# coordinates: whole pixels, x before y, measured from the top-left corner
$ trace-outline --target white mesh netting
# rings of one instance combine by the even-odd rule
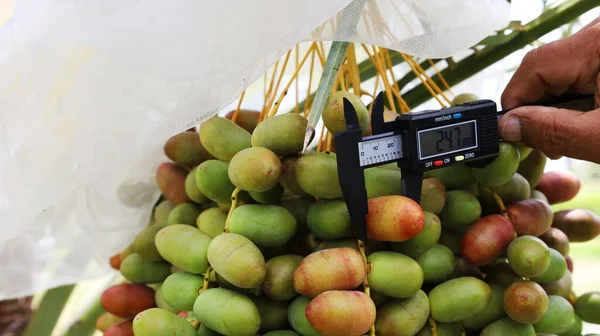
[[[167,138],[214,115],[237,98],[241,92],[298,42],[313,40],[342,40],[379,45],[420,57],[447,57],[470,46],[508,23],[509,5],[506,0],[225,0],[218,1],[99,0],[21,0],[16,2],[12,19],[0,29],[0,212],[0,299],[16,297],[59,285],[105,275],[110,271],[107,258],[127,245],[135,234],[147,224],[151,208],[159,193],[153,182],[153,171],[163,159],[162,146]]]

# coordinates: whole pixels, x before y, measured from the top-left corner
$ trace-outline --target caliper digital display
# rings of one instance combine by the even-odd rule
[[[480,100],[437,110],[430,110],[400,114],[392,121],[384,122],[384,114],[383,97],[381,92],[374,101],[371,119],[372,136],[363,137],[355,110],[349,101],[344,98],[344,114],[346,122],[346,130],[335,134],[335,141],[339,182],[352,219],[355,224],[359,238],[365,238],[364,218],[367,213],[367,197],[364,181],[364,169],[390,163],[397,163],[401,170],[401,193],[419,203],[424,172],[430,170],[461,163],[481,168],[493,161],[498,154],[501,140],[498,133],[498,120],[505,111],[498,111],[496,103],[491,100]],[[581,111],[591,111],[594,107],[593,95],[581,95],[573,97],[561,97],[552,103],[542,104],[546,106],[564,107]]]

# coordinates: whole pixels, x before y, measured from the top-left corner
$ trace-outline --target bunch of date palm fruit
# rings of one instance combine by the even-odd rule
[[[244,336],[347,336],[376,335],[380,336],[541,335],[581,336],[583,322],[600,324],[600,292],[575,293],[572,288],[573,261],[569,256],[569,244],[593,240],[600,232],[600,218],[587,210],[577,209],[554,212],[550,205],[570,200],[579,192],[580,182],[574,175],[564,172],[544,172],[547,157],[537,150],[501,142],[499,156],[484,169],[456,165],[427,172],[423,180],[420,204],[400,194],[401,171],[394,163],[364,170],[368,202],[367,229],[369,241],[357,241],[338,179],[335,148],[302,152],[307,119],[300,113],[284,113],[262,120],[258,111],[238,110],[224,117],[215,116],[191,130],[172,136],[163,147],[169,160],[156,169],[156,182],[163,195],[154,208],[149,224],[124,251],[114,255],[109,262],[127,280],[105,290],[100,300],[107,312],[98,319],[96,327],[108,336],[219,335]],[[330,95],[323,113],[323,123],[333,135],[345,128],[341,98],[348,98],[355,107],[364,135],[370,132],[368,109],[354,93],[341,90]],[[458,95],[452,103],[456,104],[475,99],[472,95]]]

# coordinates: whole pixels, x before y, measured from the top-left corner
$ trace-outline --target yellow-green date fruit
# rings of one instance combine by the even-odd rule
[[[481,216],[482,210],[481,205],[476,197],[472,194],[468,192],[460,190],[446,192],[446,203],[439,216],[443,228],[458,228],[467,226],[478,220]]]
[[[303,115],[295,113],[288,113],[279,115],[269,118],[258,124],[251,136],[251,143],[253,147],[262,147],[267,148],[279,156],[291,155],[302,151],[303,147],[304,137],[307,125],[307,120]]]
[[[315,203],[310,207],[307,217],[307,223],[310,230],[318,238],[331,240],[344,238],[349,236],[353,229],[351,220],[346,203],[342,200],[322,200]]]
[[[285,328],[288,324],[287,317],[288,302],[278,301],[263,296],[259,297],[254,296],[250,298],[256,306],[259,312],[261,323],[259,331],[262,332],[266,332]]]
[[[565,298],[558,296],[548,295],[548,308],[541,320],[533,325],[537,333],[557,334],[561,334],[569,330],[569,329],[575,321],[575,315],[574,310],[570,303]]]
[[[484,186],[499,186],[508,182],[517,171],[520,161],[520,156],[519,152],[515,146],[505,142],[501,142],[499,148],[499,155],[489,164],[483,168],[473,168],[473,175],[478,183]]]
[[[158,232],[162,229],[162,226],[156,225],[151,225],[138,233],[133,241],[132,246],[133,252],[137,253],[145,259],[152,261],[156,261],[163,260],[162,256],[159,253],[155,245],[155,237]]]
[[[405,299],[393,299],[383,304],[377,311],[375,329],[378,335],[409,336],[415,335],[426,323],[430,313],[430,304],[427,296],[422,290],[418,290],[413,296]]]
[[[185,224],[174,224],[166,227],[160,230],[155,239],[155,242],[158,250],[165,260],[185,271],[195,274],[203,274],[206,270],[208,266],[207,252],[211,239],[210,237],[196,228]]]
[[[132,283],[141,284],[161,283],[170,273],[170,265],[163,261],[151,261],[143,259],[142,256],[137,253],[133,253],[126,257],[122,262],[120,267],[120,271],[123,276]]]
[[[447,247],[440,244],[436,244],[420,256],[416,258],[417,263],[419,264],[423,272],[424,283],[438,284],[450,278],[454,271],[456,264],[455,257],[452,251]]]
[[[444,184],[447,191],[452,190],[460,189],[471,184],[475,181],[472,170],[471,168],[463,164],[458,164],[436,169],[427,171],[423,174],[425,178],[437,178],[441,180]]]
[[[164,299],[169,305],[180,310],[185,310],[187,311],[192,310],[199,291],[203,284],[204,280],[202,276],[184,272],[178,272],[172,274],[164,280],[161,288]]]
[[[176,314],[182,311],[171,306],[166,302],[162,293],[162,285],[158,285],[155,291],[155,302],[157,307],[171,312]]]
[[[196,172],[196,183],[200,191],[211,200],[218,203],[231,203],[231,196],[235,188],[228,175],[228,168],[230,164],[216,160],[208,160],[199,165]]]
[[[286,190],[293,194],[301,196],[306,196],[310,195],[302,189],[298,183],[295,172],[295,168],[297,160],[302,156],[300,155],[291,155],[293,156],[288,156],[281,159],[281,173],[280,177],[279,182]]]
[[[133,333],[137,336],[162,336],[166,335],[179,336],[196,336],[196,329],[185,319],[173,313],[163,309],[157,308],[151,308],[140,313],[133,319]]]
[[[575,311],[580,318],[585,322],[597,324],[600,324],[600,314],[597,312],[600,312],[600,292],[590,292],[582,295],[577,298],[575,305]]]
[[[209,208],[200,213],[196,221],[196,227],[202,232],[213,238],[222,233],[224,229],[227,217],[227,212],[222,211],[220,208],[216,207],[214,208]]]
[[[208,203],[210,200],[201,192],[196,183],[197,167],[194,167],[188,174],[185,180],[185,191],[189,198],[194,202],[200,204]]]
[[[369,255],[368,260],[371,265],[371,269],[368,278],[371,288],[387,296],[398,298],[407,298],[414,295],[420,288],[423,282],[423,271],[417,262],[413,259],[409,257],[395,252],[385,251],[379,251]]]
[[[257,308],[250,298],[236,292],[222,288],[213,288],[202,292],[195,301],[193,309],[194,315],[204,325],[217,332],[227,335],[252,336],[259,331],[261,323],[261,318]]]
[[[365,184],[365,188],[367,192],[367,198],[372,198],[380,196],[393,195],[402,195],[401,190],[401,172],[398,170],[384,169],[373,167],[364,170]]]
[[[394,242],[390,243],[391,248],[395,251],[406,255],[410,257],[415,258],[423,254],[437,243],[441,234],[441,223],[439,218],[430,212],[424,211],[425,219],[425,225],[422,231],[416,236],[410,239],[400,242]]]
[[[485,309],[491,300],[491,290],[490,286],[481,280],[473,277],[461,277],[442,283],[429,292],[429,298],[432,317],[437,321],[444,322],[453,322],[465,319],[471,317]]]
[[[279,206],[271,205],[248,204],[236,208],[233,212],[230,219],[230,232],[241,235],[249,239],[255,244],[262,247],[271,247],[284,245],[293,237],[296,232],[297,228],[296,220],[292,214],[284,208]]]
[[[346,98],[353,106],[358,118],[359,125],[362,131],[363,135],[367,132],[370,122],[370,116],[368,110],[365,105],[358,96],[348,91],[337,91],[329,96],[322,114],[323,121],[327,129],[333,134],[346,130],[346,123],[344,113],[344,104],[343,99]]]
[[[480,336],[508,336],[506,335],[515,336],[536,336],[535,330],[533,326],[529,324],[521,324],[510,319],[511,318],[506,317],[490,324],[481,331]]]
[[[307,193],[313,196],[326,199],[331,199],[342,198],[343,194],[340,186],[338,177],[336,155],[332,153],[317,152],[312,154],[304,155],[296,161],[295,174],[299,186]]]
[[[170,213],[167,221],[167,225],[180,224],[195,225],[197,218],[202,211],[200,207],[195,204],[189,203],[183,203],[176,206]]]
[[[479,98],[477,95],[470,93],[463,93],[456,96],[455,97],[451,102],[451,106],[455,106],[461,104],[479,100]]]
[[[167,220],[171,210],[176,206],[167,200],[164,200],[157,205],[154,210],[154,219],[157,224],[163,226],[167,224]]]
[[[254,288],[260,285],[264,280],[266,273],[266,264],[263,256],[258,248],[247,238],[241,235],[233,233],[223,233],[213,239],[208,248],[208,260],[216,272],[228,282],[237,287],[244,288]]]
[[[199,138],[198,133],[191,131],[186,131],[173,136],[166,141],[164,145],[163,150],[166,156],[173,161],[181,165],[190,167],[195,166],[206,160],[213,158],[202,145]]]
[[[313,328],[309,322],[306,316],[306,309],[310,302],[311,302],[311,298],[303,296],[299,296],[291,302],[288,308],[288,321],[294,330],[301,335],[306,336],[324,336]]]
[[[219,160],[227,162],[231,160],[236,153],[251,146],[251,137],[250,133],[230,120],[219,116],[215,116],[201,124],[199,128],[199,134],[201,143],[211,155]]]
[[[281,164],[279,158],[273,152],[266,148],[260,147],[252,147],[240,151],[231,159],[228,169],[228,175],[231,182],[237,187],[242,190],[253,192],[264,192],[276,186],[281,174]]]
[[[275,300],[282,301],[286,301],[294,298],[298,295],[293,286],[293,276],[294,272],[304,257],[297,255],[281,255],[269,259],[266,263],[266,273],[265,278],[261,285],[262,291],[269,297]]]
[[[482,329],[491,323],[507,315],[504,310],[503,302],[504,288],[497,285],[490,285],[492,293],[492,297],[489,303],[484,310],[470,317],[463,320],[462,323],[465,328],[470,329],[477,330]]]

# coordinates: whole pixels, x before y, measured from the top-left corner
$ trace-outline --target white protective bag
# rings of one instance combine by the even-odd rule
[[[178,0],[16,0],[13,16],[0,31],[0,299],[16,297],[61,285],[106,275],[110,272],[107,258],[127,245],[138,231],[147,225],[152,206],[160,194],[153,181],[153,173],[158,164],[166,159],[161,147],[167,138],[217,114],[298,42],[314,40],[341,40],[378,45],[420,57],[447,57],[468,47],[508,24],[509,5],[506,0]]]

